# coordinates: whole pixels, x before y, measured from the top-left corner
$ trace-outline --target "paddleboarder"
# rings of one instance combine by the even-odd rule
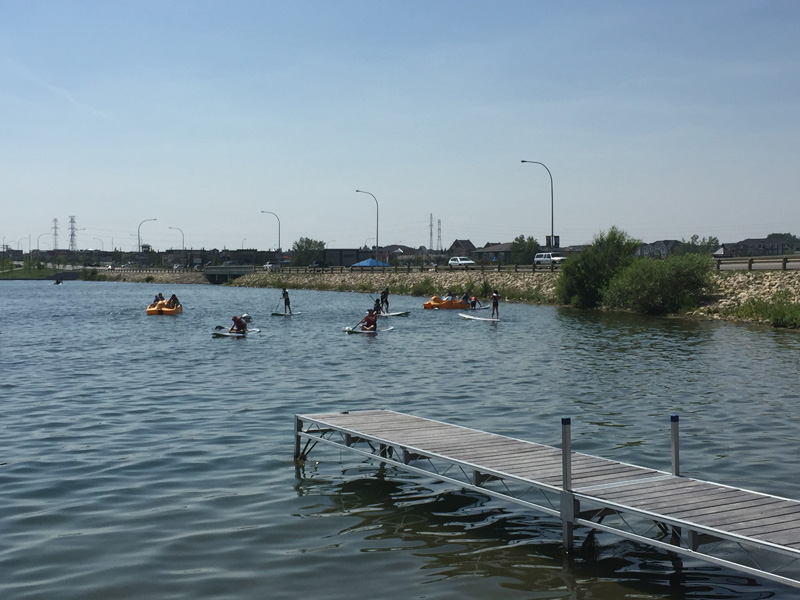
[[[375,331],[377,328],[377,314],[373,308],[370,308],[367,315],[358,323],[363,331]]]
[[[482,305],[475,295],[470,299],[470,304],[472,309],[476,309],[476,306],[479,305],[482,307]]]
[[[229,329],[229,333],[247,333],[247,325],[245,321],[240,317],[235,315],[231,318],[234,324]]]
[[[497,290],[494,290],[491,296],[492,306],[492,312],[491,314],[492,318],[499,318],[499,302],[500,296]]]
[[[380,294],[380,298],[381,310],[385,313],[389,313],[389,303],[388,299],[389,293],[389,289],[387,285]]]
[[[290,315],[292,314],[292,310],[291,310],[289,294],[285,286],[282,290],[281,298],[284,302],[284,314],[286,314],[287,310]]]
[[[380,314],[382,312],[381,307],[381,300],[379,299],[375,299],[375,301],[373,309],[374,310],[376,314]]]

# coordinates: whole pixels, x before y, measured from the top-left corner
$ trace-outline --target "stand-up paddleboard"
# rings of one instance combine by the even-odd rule
[[[212,332],[212,337],[225,337],[244,338],[249,334],[258,333],[261,331],[258,329],[249,329],[245,332],[231,332],[226,328],[222,328]]]
[[[271,316],[290,317],[292,316],[302,314],[299,312],[287,313],[277,312],[273,312],[272,311]]]
[[[376,316],[381,317],[404,317],[409,316],[410,312],[411,311],[405,311],[403,312],[384,313],[380,313]]]
[[[488,305],[484,305],[486,306],[482,306],[473,308],[463,309],[466,310],[473,311],[482,310],[486,310],[490,308],[490,306]]]
[[[349,334],[361,334],[374,335],[380,332],[385,332],[390,331],[394,329],[391,325],[390,327],[373,330],[369,331],[361,330],[360,327],[358,328],[345,327],[343,330]]]
[[[459,316],[465,319],[472,320],[486,321],[493,322],[499,322],[499,318],[490,318],[480,317],[459,313]]]

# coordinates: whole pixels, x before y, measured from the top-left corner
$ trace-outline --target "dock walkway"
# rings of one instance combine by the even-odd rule
[[[348,413],[295,415],[295,458],[302,461],[318,443],[352,451],[374,460],[524,506],[560,518],[564,545],[568,551],[574,548],[574,527],[583,526],[613,534],[674,553],[692,557],[800,588],[800,501],[680,476],[677,434],[678,417],[672,416],[672,472],[665,472],[571,451],[570,419],[562,419],[562,449],[387,410],[371,410]]]

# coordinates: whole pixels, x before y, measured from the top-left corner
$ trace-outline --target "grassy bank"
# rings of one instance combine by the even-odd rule
[[[498,291],[505,301],[511,301],[550,304],[555,303],[554,285],[558,275],[554,273],[467,272],[383,273],[290,274],[274,273],[253,273],[238,278],[226,285],[249,287],[264,287],[359,292],[376,294],[388,286],[391,294],[430,297],[451,291],[460,295],[464,293],[486,300],[494,289]]]

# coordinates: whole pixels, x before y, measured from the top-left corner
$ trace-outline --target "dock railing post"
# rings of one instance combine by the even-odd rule
[[[671,445],[672,467],[672,474],[675,476],[680,476],[679,444],[679,416],[675,414],[670,415],[671,427]]]
[[[294,459],[296,460],[300,459],[300,447],[301,439],[299,434],[302,430],[302,420],[295,414],[295,432],[294,455]]]
[[[572,492],[571,453],[571,418],[565,416],[562,420],[562,489],[560,499],[560,510],[562,522],[562,537],[564,546],[566,551],[572,551],[574,543],[574,520],[576,511],[575,504],[575,499]]]

